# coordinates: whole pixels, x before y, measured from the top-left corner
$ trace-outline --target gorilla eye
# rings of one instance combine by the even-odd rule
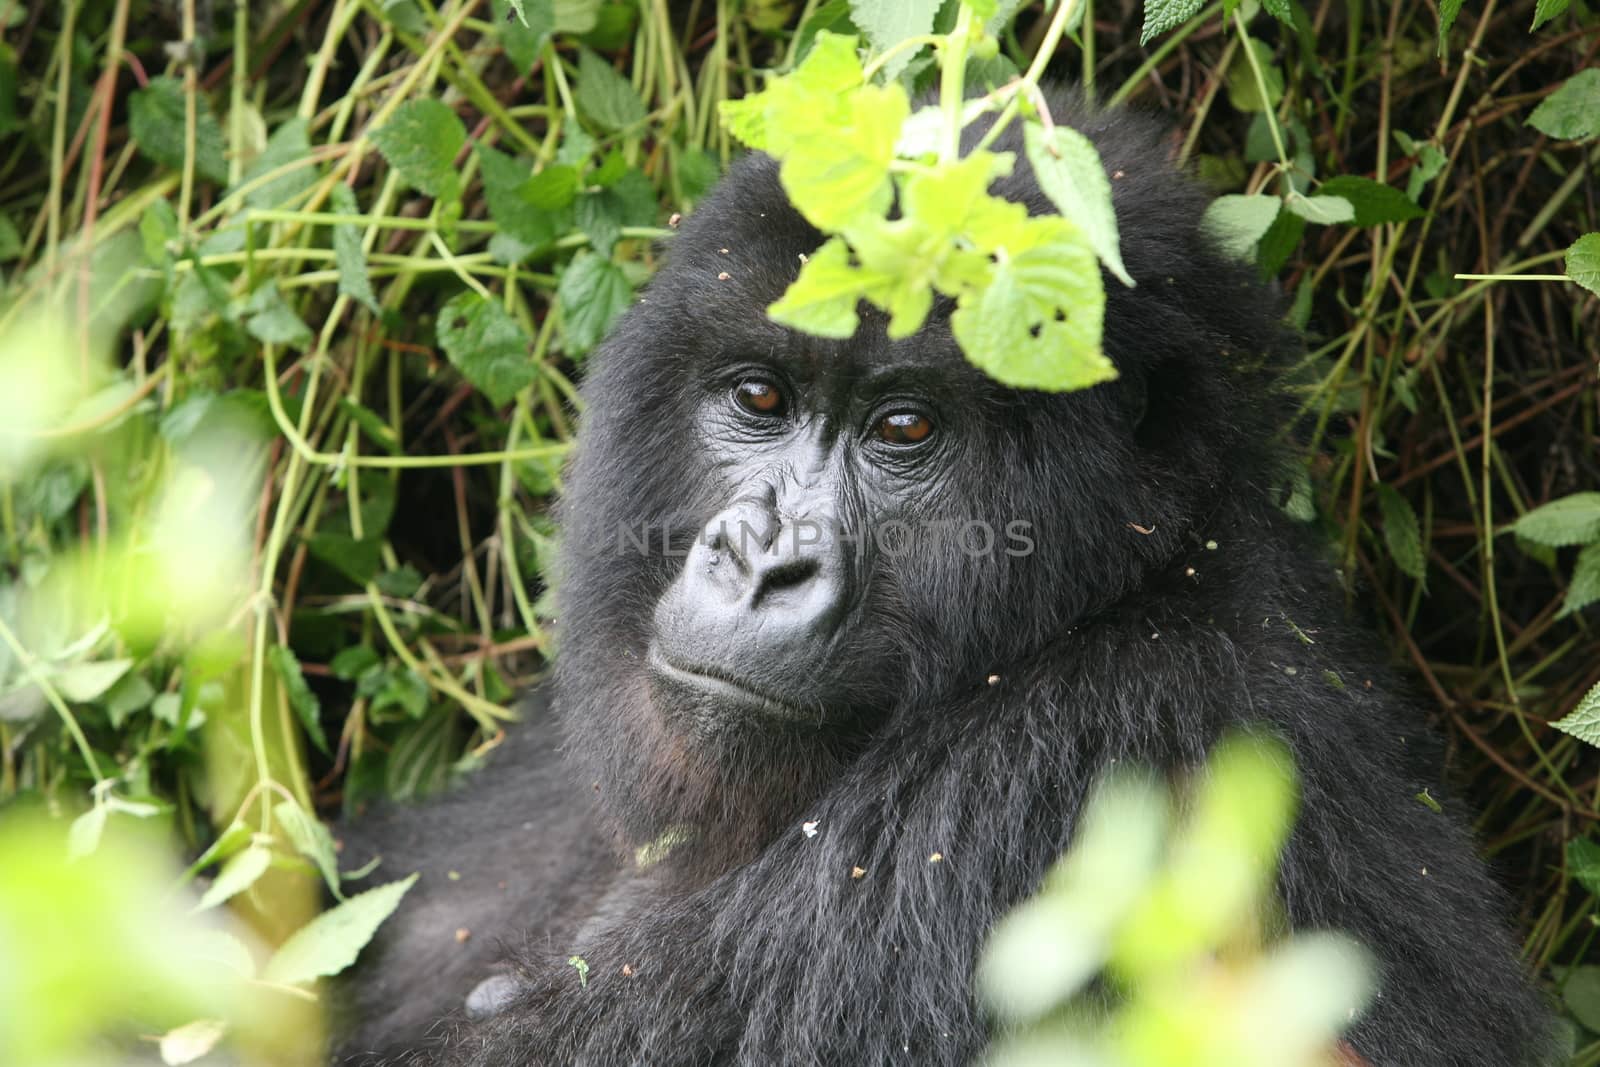
[[[878,435],[887,443],[897,445],[911,445],[920,443],[929,437],[933,430],[933,422],[925,416],[914,412],[897,412],[881,418],[876,428]]]
[[[767,381],[752,378],[740,381],[734,388],[734,400],[741,407],[753,414],[769,417],[781,416],[787,409],[786,397],[778,387]]]

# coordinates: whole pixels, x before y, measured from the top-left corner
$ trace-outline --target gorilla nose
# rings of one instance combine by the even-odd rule
[[[683,579],[687,591],[705,614],[735,625],[749,623],[777,631],[793,630],[813,636],[831,631],[845,600],[844,564],[833,524],[812,518],[782,522],[770,508],[757,503],[742,503],[725,510],[709,523],[687,557]]]

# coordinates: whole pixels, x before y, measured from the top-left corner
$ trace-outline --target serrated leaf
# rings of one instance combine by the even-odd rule
[[[1600,232],[1582,235],[1565,252],[1564,270],[1568,277],[1581,287],[1600,296]]]
[[[1559,616],[1565,616],[1580,610],[1600,600],[1600,542],[1586,546],[1578,555]]]
[[[380,310],[371,285],[359,230],[352,224],[341,223],[332,226],[332,241],[339,278],[338,283],[339,292],[362,304],[375,314]],[[343,215],[357,215],[361,212],[354,193],[346,184],[339,183],[334,186],[331,199],[334,212]]]
[[[128,99],[129,128],[132,137],[142,151],[154,161],[175,170],[182,170],[186,155],[186,118],[187,106],[182,82],[175,77],[161,76],[151,80],[145,88],[135,91]],[[197,111],[194,150],[194,167],[197,174],[218,184],[226,182],[228,176],[223,132],[204,95],[198,95],[196,101]]]
[[[452,364],[497,406],[504,406],[537,378],[538,371],[530,355],[532,340],[518,322],[510,316],[500,304],[468,291],[455,296],[439,312],[436,328],[438,341]]]
[[[268,280],[260,285],[245,304],[245,325],[248,332],[260,342],[300,349],[309,347],[313,339],[310,329],[284,300],[274,281]]]
[[[308,124],[306,118],[296,117],[286,122],[268,138],[266,145],[241,178],[240,186],[245,187],[282,167],[307,159],[311,150],[307,134]],[[251,207],[272,208],[289,204],[314,184],[317,177],[317,167],[302,164],[251,189],[244,196],[245,203]]]
[[[580,49],[579,69],[575,97],[579,111],[607,132],[617,132],[643,122],[647,114],[644,105],[630,83],[608,63],[590,49]]]
[[[326,755],[331,753],[320,720],[320,704],[315,694],[307,684],[298,659],[289,648],[275,644],[268,651],[268,660],[275,669],[284,688],[290,703],[308,738],[317,749]]]
[[[466,129],[452,109],[437,99],[425,97],[408,101],[398,108],[388,123],[370,134],[379,151],[407,184],[437,199],[451,201],[459,199],[461,188],[455,160],[465,143]]]
[[[1083,232],[1108,270],[1128,287],[1135,284],[1122,262],[1116,216],[1113,209],[1111,186],[1098,153],[1091,141],[1081,133],[1067,126],[1056,126],[1047,133],[1039,123],[1028,122],[1025,133],[1027,155],[1039,185],[1063,215]]]
[[[1257,245],[1278,216],[1284,203],[1277,197],[1263,194],[1248,195],[1230,194],[1218,197],[1208,206],[1202,219],[1202,228],[1211,238],[1223,254],[1232,258],[1248,261],[1255,259]]]
[[[1181,25],[1200,12],[1205,0],[1146,0],[1144,18],[1140,36],[1140,45],[1146,44],[1155,37]]]
[[[1293,6],[1289,0],[1261,0],[1262,8],[1281,22],[1291,27],[1295,26],[1293,15]]]
[[[1600,683],[1596,683],[1583,697],[1573,711],[1558,721],[1551,723],[1552,726],[1591,745],[1600,746]]]
[[[798,276],[780,299],[769,306],[766,312],[773,321],[815,336],[843,339],[853,336],[860,324],[856,306],[863,297],[866,283],[861,271],[851,264],[849,248],[840,237],[832,237],[808,257]]]
[[[1426,572],[1426,561],[1417,517],[1409,502],[1392,487],[1386,484],[1378,484],[1377,497],[1383,520],[1383,536],[1391,556],[1401,571],[1413,579],[1422,580]]]
[[[1439,9],[1439,24],[1437,50],[1437,54],[1444,55],[1447,49],[1447,42],[1448,36],[1461,11],[1463,4],[1463,0],[1440,0]]]
[[[1590,67],[1572,76],[1540,104],[1527,119],[1527,124],[1552,137],[1564,140],[1586,140],[1600,135],[1600,68]]]
[[[294,985],[308,983],[318,978],[338,974],[352,963],[382,923],[396,908],[418,876],[414,874],[406,878],[380,886],[349,898],[329,911],[323,913],[289,936],[263,970],[263,981],[279,984]]]
[[[941,6],[941,0],[850,0],[849,6],[852,20],[864,33],[876,53],[882,53],[901,41],[914,36],[926,35],[932,32],[935,16]],[[914,56],[913,50],[908,49],[890,59],[883,69],[884,81],[894,80]]]
[[[1570,495],[1545,504],[1521,516],[1512,526],[1517,535],[1538,543],[1555,547],[1590,544],[1600,540],[1600,492],[1588,491]]]
[[[322,822],[291,800],[283,800],[273,806],[274,821],[298,852],[317,866],[331,892],[337,897],[342,897],[335,845],[332,836]]]
[[[632,288],[623,272],[610,260],[586,250],[578,253],[563,271],[557,289],[557,300],[562,316],[566,349],[571,355],[581,355],[598,344],[617,317],[627,308],[632,298]]]
[[[484,188],[485,198],[491,218],[506,234],[532,249],[540,248],[551,243],[556,236],[550,215],[537,209],[521,193],[530,178],[529,168],[488,145],[480,144],[476,147]]]
[[[1363,227],[1424,217],[1426,212],[1402,191],[1386,184],[1362,177],[1346,175],[1330,179],[1319,186],[1318,191],[1321,195],[1341,198],[1349,202],[1354,212],[1352,221],[1355,226]]]
[[[1564,13],[1568,9],[1570,0],[1538,0],[1535,6],[1534,19],[1529,32],[1539,29],[1542,25]]]
[[[253,845],[229,858],[223,865],[217,876],[195,906],[195,910],[203,910],[215,907],[250,887],[270,868],[273,854],[269,848],[259,845]]]
[[[1356,216],[1354,206],[1342,197],[1327,195],[1307,196],[1292,192],[1284,201],[1287,210],[1311,223],[1325,225],[1352,222]]]
[[[1020,388],[1060,391],[1084,388],[1116,377],[1116,370],[1101,350],[1105,298],[1098,262],[1086,238],[1063,218],[1046,216],[1026,219],[1006,235],[988,285],[962,297],[951,317],[951,328],[967,359],[1001,383]]]

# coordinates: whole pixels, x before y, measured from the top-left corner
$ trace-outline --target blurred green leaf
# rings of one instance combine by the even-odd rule
[[[387,124],[369,134],[383,156],[409,185],[439,200],[450,201],[458,200],[461,194],[460,178],[454,161],[466,142],[465,127],[452,109],[437,99],[423,97],[409,100],[398,107]]]
[[[1600,542],[1600,492],[1588,491],[1573,494],[1550,502],[1526,513],[1517,519],[1512,528],[1518,536],[1545,545],[1560,547]]]
[[[1116,217],[1112,205],[1112,189],[1097,151],[1087,137],[1068,126],[1056,126],[1047,133],[1039,123],[1029,122],[1025,128],[1026,152],[1037,181],[1061,214],[1083,231],[1106,268],[1125,285],[1135,285],[1122,262]]]
[[[1527,123],[1548,136],[1564,140],[1586,140],[1600,135],[1600,69],[1589,67],[1572,76],[1540,104],[1527,119]]]
[[[286,985],[305,984],[321,977],[337,974],[354,962],[361,949],[369,942],[379,926],[399,905],[405,894],[416,881],[417,875],[413,874],[407,878],[386,884],[351,897],[317,917],[289,937],[280,947],[263,971],[264,981]]]
[[[269,848],[259,845],[252,845],[228,859],[196,905],[197,911],[218,906],[253,885],[271,867],[272,853]]]
[[[578,80],[575,92],[576,102],[581,113],[608,132],[617,132],[643,122],[646,116],[645,107],[630,83],[605,60],[589,49],[583,47],[580,51]]]
[[[128,99],[128,111],[131,135],[142,151],[154,161],[175,170],[183,169],[186,157],[187,102],[182,82],[175,77],[161,76],[152,79],[146,87],[135,91]],[[194,165],[197,175],[220,184],[227,182],[228,170],[224,152],[223,132],[205,96],[196,96],[197,115],[194,148]]]

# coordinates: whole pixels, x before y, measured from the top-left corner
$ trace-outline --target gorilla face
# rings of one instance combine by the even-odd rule
[[[773,726],[848,727],[879,714],[905,682],[884,609],[898,559],[943,533],[993,552],[995,516],[972,517],[958,530],[924,528],[940,507],[972,436],[953,384],[974,385],[950,344],[856,345],[821,353],[806,339],[795,337],[777,351],[767,343],[764,358],[710,359],[697,368],[688,414],[695,446],[719,490],[719,508],[697,533],[679,572],[656,606],[648,655],[655,702],[685,728],[708,740],[732,728],[769,729]]]
[[[652,287],[593,358],[583,390],[587,409],[561,512],[565,531],[556,699],[569,747],[626,839],[642,844],[688,826],[705,838],[754,845],[777,820],[789,818],[873,736],[987,684],[1098,607],[1120,600],[1183,545],[1221,472],[1269,413],[1240,410],[1237,367],[1223,353],[1271,351],[1281,338],[1229,334],[1228,299],[1253,279],[1215,258],[1197,234],[1198,195],[1147,156],[1151,145],[1132,139],[1105,163],[1125,176],[1116,202],[1158,217],[1146,227],[1124,227],[1123,255],[1141,287],[1109,283],[1106,344],[1120,379],[1084,392],[1056,395],[1006,389],[966,362],[952,340],[946,303],[913,338],[889,340],[883,316],[865,309],[857,336],[841,341],[805,336],[770,322],[765,314],[823,238],[788,206],[770,159],[745,158],[682,229]],[[996,191],[1042,210],[1044,202],[1023,166]],[[1178,288],[1162,275],[1174,256],[1211,264]]]

